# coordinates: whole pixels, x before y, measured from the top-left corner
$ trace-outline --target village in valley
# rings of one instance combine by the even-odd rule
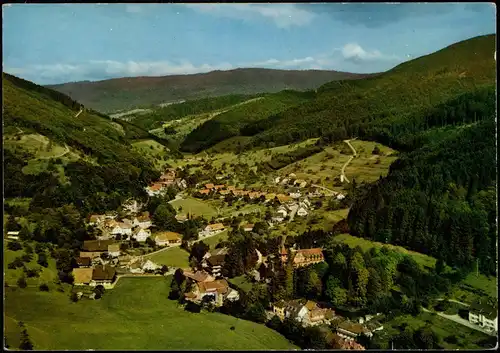
[[[498,346],[498,177],[495,136],[497,108],[495,4],[473,4],[193,4],[98,4],[94,6],[8,4],[2,7],[5,24],[3,88],[4,226],[4,349],[9,350],[329,350],[485,350]]]
[[[268,233],[282,224],[288,224],[315,214],[315,205],[321,207],[321,200],[341,204],[346,198],[350,186],[345,186],[343,192],[310,185],[308,181],[297,178],[295,174],[273,177],[270,188],[275,192],[258,191],[220,183],[222,178],[215,178],[214,182],[199,182],[191,186],[184,178],[179,178],[176,169],[167,167],[158,180],[145,188],[149,198],[145,204],[133,199],[127,200],[119,210],[89,216],[88,223],[97,233],[96,240],[85,240],[76,261],[77,266],[72,272],[74,279],[72,295],[74,301],[100,298],[106,290],[113,289],[121,277],[133,277],[174,276],[172,283],[178,293],[168,296],[178,300],[190,311],[198,312],[202,309],[217,310],[240,300],[240,293],[245,289],[227,277],[227,271],[223,271],[228,255],[227,234],[233,234],[233,230],[257,236],[256,228],[263,229]],[[319,302],[305,298],[287,300],[281,299],[265,307],[265,321],[292,319],[303,327],[334,327],[333,331],[327,330],[326,336],[334,348],[364,350],[364,346],[358,342],[360,337],[372,337],[375,332],[384,330],[384,325],[377,319],[385,317],[380,313],[343,316],[343,312],[328,302]],[[213,217],[209,221],[180,207],[175,214],[175,219],[179,226],[196,219],[198,226],[196,233],[188,239],[176,229],[158,229],[145,205],[153,199],[189,200],[223,200],[229,203],[240,202],[266,206],[266,213],[246,214],[240,213],[238,217]],[[244,277],[247,286],[270,286],[274,276],[280,276],[276,266],[289,267],[294,271],[325,263],[322,247],[298,248],[292,237],[284,235],[276,246],[277,251],[263,255],[256,247],[254,262],[240,278]],[[168,266],[151,260],[151,255],[167,251],[175,247],[180,247],[191,253],[198,243],[220,234],[226,234],[214,248],[203,246],[200,261],[190,261],[191,266],[183,267]],[[480,309],[470,312],[469,321],[490,327],[496,332],[496,317],[492,321]],[[183,292],[179,289],[182,282]]]

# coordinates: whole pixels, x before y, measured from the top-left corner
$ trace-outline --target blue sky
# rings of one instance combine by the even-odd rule
[[[259,67],[289,69],[325,69],[363,73],[385,71],[404,61],[433,52],[458,41],[485,34],[496,33],[496,9],[492,3],[364,4],[274,4],[15,4],[3,6],[3,59],[4,71],[41,84],[47,84],[86,80],[101,80],[116,77],[187,74],[245,67]]]

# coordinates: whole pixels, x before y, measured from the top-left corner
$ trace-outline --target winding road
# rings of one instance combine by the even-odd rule
[[[348,183],[350,183],[350,182],[345,175],[345,169],[352,160],[353,159],[357,156],[357,153],[353,146],[350,143],[350,141],[355,140],[358,138],[354,138],[349,140],[344,140],[345,143],[350,147],[353,152],[353,154],[343,166],[341,170],[341,181],[344,180]]]

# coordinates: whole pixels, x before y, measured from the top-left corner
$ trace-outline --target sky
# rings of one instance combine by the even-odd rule
[[[3,71],[40,84],[50,84],[88,80],[93,81],[119,77],[179,75],[247,67],[257,67],[281,69],[320,69],[362,73],[383,72],[407,60],[434,52],[456,42],[480,35],[496,33],[496,7],[491,3],[417,3],[391,4],[359,3],[343,4],[339,3],[202,4],[13,4],[3,5]]]

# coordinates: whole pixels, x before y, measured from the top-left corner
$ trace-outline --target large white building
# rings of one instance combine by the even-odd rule
[[[469,311],[469,322],[479,325],[488,330],[497,332],[498,330],[497,315],[498,317],[498,310],[490,305],[483,303],[479,302],[475,302],[470,306]]]

